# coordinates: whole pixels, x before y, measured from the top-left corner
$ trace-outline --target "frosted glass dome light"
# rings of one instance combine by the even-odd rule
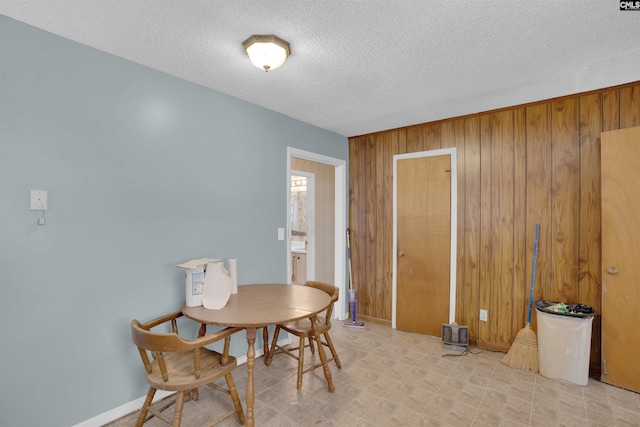
[[[253,35],[242,43],[251,61],[255,66],[268,72],[277,68],[282,65],[290,54],[290,47],[289,43],[274,35]]]

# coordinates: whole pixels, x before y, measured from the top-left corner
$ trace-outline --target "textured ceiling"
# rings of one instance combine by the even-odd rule
[[[619,0],[483,0],[286,0],[208,0],[0,0],[0,13],[67,38],[199,84],[345,136],[352,136],[457,116],[640,80],[640,12],[619,11]],[[279,69],[266,73],[254,67],[244,53],[241,42],[253,34],[275,34],[291,43],[292,56]]]

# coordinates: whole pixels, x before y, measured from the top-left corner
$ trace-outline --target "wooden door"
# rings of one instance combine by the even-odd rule
[[[637,357],[640,351],[637,329],[640,324],[640,200],[639,196],[640,182],[640,127],[636,127],[602,133],[601,146],[602,224],[602,372],[601,381],[640,393],[640,364]]]
[[[450,304],[451,194],[451,155],[439,155],[398,160],[396,193],[397,201],[396,306],[396,328],[440,337],[442,323],[448,323]]]

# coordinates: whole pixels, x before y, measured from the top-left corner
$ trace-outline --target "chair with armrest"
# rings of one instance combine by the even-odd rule
[[[227,328],[215,333],[188,340],[178,336],[177,319],[182,316],[182,312],[175,312],[157,318],[143,324],[136,320],[131,321],[131,334],[133,343],[137,346],[146,371],[146,378],[150,387],[140,413],[136,426],[139,427],[154,416],[176,427],[180,427],[183,406],[185,401],[185,393],[188,397],[190,391],[206,385],[230,396],[233,404],[233,409],[207,425],[212,426],[235,414],[240,422],[244,425],[244,414],[231,373],[237,366],[236,358],[229,355],[230,336],[242,328]],[[160,402],[158,407],[152,403],[156,390],[176,391],[175,401],[168,404]],[[224,339],[224,349],[222,353],[203,347]],[[171,332],[157,332],[150,330],[163,324],[171,324]],[[175,403],[175,408],[172,420],[165,416],[163,412]],[[222,377],[226,379],[227,389],[213,383]],[[197,393],[194,393],[194,400],[197,400]]]
[[[297,389],[300,390],[302,386],[302,380],[303,374],[309,372],[322,366],[320,362],[308,367],[304,365],[304,348],[308,346],[312,354],[315,354],[314,345],[323,345],[329,348],[332,357],[328,358],[327,362],[334,361],[339,369],[341,369],[341,363],[329,334],[331,327],[331,319],[334,303],[338,300],[339,292],[339,288],[333,285],[322,282],[314,281],[308,281],[302,286],[309,286],[323,291],[331,296],[331,304],[327,309],[324,316],[316,316],[315,325],[320,337],[320,343],[317,343],[312,331],[311,322],[309,318],[277,325],[275,330],[274,335],[269,353],[265,361],[266,365],[270,366],[274,355],[278,353],[284,353],[298,361],[297,384]],[[282,329],[299,338],[299,342],[297,346],[280,346],[277,344],[279,333]]]

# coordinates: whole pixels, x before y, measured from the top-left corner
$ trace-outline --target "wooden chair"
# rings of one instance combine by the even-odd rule
[[[235,408],[207,425],[212,426],[231,416],[236,414],[240,423],[244,424],[244,414],[231,373],[237,366],[236,358],[228,354],[231,334],[241,330],[241,328],[229,328],[191,340],[184,339],[179,336],[176,319],[182,316],[182,312],[175,312],[157,318],[143,324],[136,320],[131,321],[131,333],[133,342],[137,346],[146,371],[146,378],[150,387],[140,413],[136,426],[139,427],[154,416],[176,427],[180,426],[185,394],[189,399],[191,390],[195,391],[192,399],[197,400],[197,388],[205,385],[229,395]],[[176,397],[167,404],[163,401],[156,405],[151,405],[156,390],[176,391]],[[222,354],[204,347],[224,338],[224,349]],[[168,333],[152,332],[151,328],[170,322],[172,332]],[[162,413],[175,403],[175,409],[172,421]],[[224,376],[228,389],[223,388],[212,383]],[[205,334],[201,328],[200,335]],[[147,418],[148,413],[152,414]]]
[[[297,385],[297,389],[300,390],[302,386],[302,380],[303,374],[309,372],[322,366],[320,362],[305,368],[304,363],[304,351],[305,347],[309,347],[312,354],[315,353],[314,342],[316,341],[311,328],[311,322],[308,318],[292,322],[276,325],[276,327],[270,350],[265,362],[268,367],[271,363],[275,353],[284,353],[298,361]],[[339,369],[341,369],[341,363],[328,332],[331,328],[331,319],[334,303],[338,300],[339,292],[339,288],[327,283],[312,281],[307,281],[303,286],[309,286],[323,291],[331,296],[331,303],[326,312],[324,317],[318,315],[315,325],[320,336],[320,344],[315,343],[315,345],[323,345],[329,348],[332,357],[328,359],[326,363],[334,361]],[[299,342],[297,348],[293,346],[286,347],[282,347],[277,344],[279,333],[282,328],[291,334],[299,337]]]

